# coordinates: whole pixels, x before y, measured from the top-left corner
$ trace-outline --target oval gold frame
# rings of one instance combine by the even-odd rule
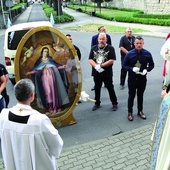
[[[82,76],[81,71],[80,62],[78,58],[77,53],[73,45],[72,44],[65,35],[58,30],[52,27],[46,26],[40,26],[35,28],[34,28],[29,31],[24,35],[19,44],[17,48],[16,56],[15,57],[14,64],[15,78],[16,82],[23,78],[27,78],[27,76],[23,77],[21,77],[21,73],[19,72],[23,71],[20,69],[21,65],[21,53],[23,56],[23,51],[24,47],[27,42],[31,37],[32,36],[36,35],[36,33],[41,33],[42,31],[42,38],[43,36],[43,32],[46,33],[46,32],[50,34],[54,35],[61,39],[68,46],[68,50],[71,51],[74,58],[76,62],[78,78],[79,82],[78,83],[78,87],[76,95],[74,100],[71,106],[70,107],[65,109],[67,111],[61,115],[54,117],[49,116],[50,119],[54,126],[57,127],[65,125],[70,125],[76,123],[76,121],[72,115],[75,108],[80,97],[82,86]],[[45,41],[44,44],[46,43]]]

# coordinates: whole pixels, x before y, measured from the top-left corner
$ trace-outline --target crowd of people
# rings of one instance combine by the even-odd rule
[[[127,82],[128,90],[127,107],[128,113],[127,117],[129,121],[133,121],[133,110],[134,100],[137,93],[137,107],[138,111],[137,114],[141,119],[146,119],[146,116],[143,112],[143,97],[147,82],[147,73],[151,71],[154,67],[154,62],[151,53],[147,50],[143,48],[144,43],[144,39],[139,36],[135,37],[133,34],[133,31],[131,27],[127,27],[124,35],[120,39],[119,44],[120,56],[121,60],[120,81],[120,90],[123,90],[125,87],[127,72],[128,74]],[[91,37],[91,48],[89,54],[89,63],[92,67],[92,75],[94,83],[94,87],[90,90],[94,90],[94,95],[95,103],[93,107],[92,106],[92,111],[95,111],[101,107],[101,89],[103,82],[108,91],[110,100],[112,105],[112,110],[115,111],[118,109],[118,103],[116,93],[114,89],[113,76],[113,65],[116,58],[115,48],[112,45],[111,37],[106,31],[106,29],[103,25],[98,27],[98,33]],[[6,90],[6,85],[8,78],[8,74],[4,66],[1,64],[0,66],[1,84],[0,88],[1,92],[0,106],[0,110],[8,106],[9,101],[9,97]],[[170,40],[168,35],[165,45],[161,48],[161,54],[165,60],[164,73],[164,77],[165,77],[163,86],[162,95],[163,97],[166,93],[166,88],[169,83],[169,65],[168,56],[169,52],[168,47]],[[50,112],[54,112],[56,109],[60,109],[61,104],[60,103],[56,106],[55,101],[52,105],[50,98],[47,93],[47,100],[49,97],[49,101],[45,102],[37,102],[47,107]],[[79,48],[74,44],[73,44],[78,56],[79,62],[81,59],[81,53]],[[70,33],[65,35],[72,44],[73,42],[73,38]],[[36,82],[36,92],[37,97],[41,91],[37,87],[41,84]],[[39,74],[34,68],[28,74]],[[70,69],[69,64],[70,63],[66,63],[65,69],[66,71]],[[69,86],[64,84],[65,90],[65,95],[68,90]],[[47,49],[42,49],[41,55],[44,55],[43,50],[49,51],[48,47]],[[70,62],[72,66],[75,63],[72,58]],[[73,66],[71,67],[72,74],[74,74]],[[58,90],[60,94],[61,91],[62,95],[64,90]],[[48,60],[52,60],[52,57],[48,57]],[[75,80],[75,86],[79,83]],[[45,81],[49,82],[49,86],[53,85],[49,81]],[[45,88],[47,85],[45,82],[44,86]],[[60,64],[56,63],[55,62],[55,66]],[[36,66],[36,70],[40,67]],[[72,75],[73,78],[77,76]],[[43,77],[47,79],[47,76]],[[61,87],[58,84],[57,87]],[[45,93],[48,90],[44,90]],[[64,78],[62,75],[60,77]],[[81,103],[81,100],[78,101]],[[46,60],[45,63],[46,66]],[[36,78],[36,76],[33,77]],[[44,82],[44,80],[41,81]]]
[[[8,109],[9,97],[7,93],[6,86],[8,79],[8,73],[3,64],[0,64],[0,109],[1,143],[2,151],[5,167],[7,170],[16,169],[32,169],[57,170],[57,163],[55,158],[60,156],[63,145],[63,141],[58,132],[54,127],[47,116],[38,112],[30,107],[35,95],[39,95],[37,91],[42,87],[38,87],[41,83],[34,83],[40,80],[38,76],[33,76],[39,80],[22,79],[15,84],[14,88],[15,96],[18,102],[14,107]],[[132,28],[128,27],[125,31],[125,35],[120,38],[119,47],[121,60],[120,81],[120,90],[124,90],[125,86],[127,73],[128,73],[127,84],[128,88],[127,109],[127,118],[130,122],[133,121],[133,109],[135,96],[137,96],[137,115],[142,119],[146,119],[146,116],[143,112],[144,93],[147,85],[147,74],[154,69],[154,63],[152,55],[148,50],[144,48],[144,39],[140,36],[133,36]],[[98,33],[91,38],[91,47],[88,59],[89,63],[92,68],[92,75],[94,82],[94,88],[93,86],[95,103],[91,111],[97,111],[101,106],[101,91],[102,84],[103,82],[108,91],[109,97],[111,104],[111,109],[115,112],[118,108],[117,96],[114,87],[113,78],[114,74],[113,69],[113,65],[116,58],[115,48],[112,46],[111,37],[106,32],[105,26],[100,26],[98,29]],[[161,169],[168,170],[170,166],[169,153],[165,148],[169,148],[168,141],[169,126],[170,90],[170,76],[169,72],[170,66],[170,34],[169,34],[164,45],[162,46],[160,54],[164,58],[165,62],[163,72],[164,80],[161,95],[163,99],[157,121],[156,122],[152,137],[153,143],[151,162],[151,166],[152,170],[159,170]],[[44,77],[42,77],[42,82],[45,82],[49,71],[47,69],[44,65],[48,62],[56,67],[60,67],[59,63],[55,63],[49,55],[49,48],[44,47],[41,52],[41,56],[29,73],[30,74],[37,74],[39,70],[43,70]],[[44,83],[44,95],[46,99],[44,106],[48,106],[47,110],[50,112],[56,112],[56,109],[60,109],[60,102],[58,105],[51,103],[50,95],[46,93],[49,86],[53,85],[50,80],[48,84]],[[63,90],[67,96],[67,90],[66,85],[59,85],[56,81],[55,83],[58,87],[62,86],[59,91],[62,99]],[[78,60],[81,61],[81,53],[79,48],[73,44],[78,56]],[[72,36],[68,33],[66,36],[72,44],[73,43]],[[62,69],[70,69],[66,62],[66,66],[62,67]],[[21,151],[25,154],[20,154],[17,150]],[[72,65],[76,62],[75,61],[71,61]],[[57,75],[60,76],[60,75],[57,69]],[[24,147],[27,143],[28,148]],[[40,102],[43,106],[43,101]],[[18,147],[16,148],[16,143]]]
[[[154,62],[151,53],[147,50],[143,48],[144,43],[144,39],[140,36],[135,37],[132,33],[132,28],[128,27],[125,31],[125,35],[120,38],[119,48],[120,48],[121,61],[120,82],[120,89],[123,90],[124,88],[127,73],[128,71],[128,115],[127,117],[129,121],[133,121],[133,111],[134,99],[137,92],[137,108],[138,110],[137,115],[142,119],[146,119],[146,115],[143,112],[143,97],[146,86],[147,78],[147,72],[150,72],[154,67]],[[91,42],[91,48],[89,56],[89,62],[92,67],[92,74],[94,81],[95,85],[93,89],[94,89],[95,93],[95,98],[96,102],[92,109],[93,112],[101,107],[100,102],[101,104],[100,98],[102,82],[104,82],[105,86],[109,93],[110,100],[112,104],[112,110],[115,111],[118,109],[118,103],[116,94],[114,88],[113,80],[112,78],[114,74],[112,67],[116,58],[115,50],[112,45],[110,36],[106,33],[106,29],[103,25],[98,28],[98,34],[93,36]]]

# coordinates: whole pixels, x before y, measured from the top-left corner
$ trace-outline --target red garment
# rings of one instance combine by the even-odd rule
[[[166,61],[165,59],[164,64],[162,75],[165,77],[166,73],[166,65],[167,59]]]
[[[169,37],[170,39],[170,33],[169,33],[166,38],[166,41]]]

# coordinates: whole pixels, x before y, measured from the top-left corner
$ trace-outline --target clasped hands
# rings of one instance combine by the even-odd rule
[[[143,72],[139,72],[140,69],[137,67],[133,67],[133,72],[137,73],[135,74],[140,74],[144,76],[145,75],[147,74],[147,70],[145,69],[144,68]]]
[[[98,64],[93,68],[96,68],[94,69],[100,73],[104,71],[103,67],[102,69],[101,66],[102,65]]]

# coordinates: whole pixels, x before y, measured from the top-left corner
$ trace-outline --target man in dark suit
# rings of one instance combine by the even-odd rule
[[[121,37],[119,45],[121,57],[121,67],[120,82],[120,89],[123,90],[124,88],[126,76],[127,74],[127,70],[126,70],[122,68],[123,62],[124,59],[126,54],[131,50],[135,48],[134,44],[135,38],[136,37],[132,35],[132,30],[129,26],[127,29],[126,27],[125,35]]]
[[[135,47],[134,49],[129,51],[126,55],[123,62],[123,69],[127,70],[128,72],[128,119],[129,121],[133,121],[133,111],[134,99],[137,93],[137,107],[138,111],[137,113],[140,118],[145,119],[146,119],[146,117],[143,112],[143,96],[146,88],[147,82],[147,72],[150,72],[154,67],[154,62],[152,56],[152,54],[147,50],[143,48],[144,43],[144,39],[140,36],[137,36],[134,43]]]
[[[98,34],[97,34],[93,36],[92,35],[91,43],[91,47],[98,44],[98,37],[99,33],[103,32],[106,33],[106,28],[104,26],[100,26],[99,28],[98,26]],[[110,35],[106,34],[107,40],[107,44],[112,45],[111,40],[111,39]]]

